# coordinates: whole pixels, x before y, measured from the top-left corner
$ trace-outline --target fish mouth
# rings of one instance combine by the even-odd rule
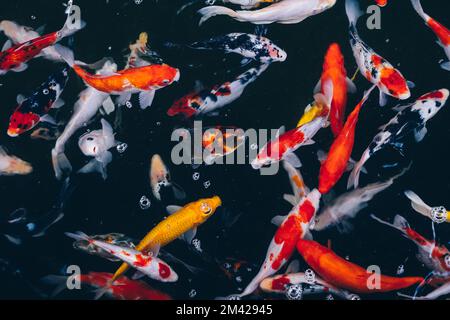
[[[9,129],[8,130],[7,132],[8,136],[12,137],[16,137],[20,135],[19,134],[17,130],[13,130]]]
[[[218,207],[222,206],[222,201],[220,197],[218,196],[213,196],[215,197],[211,198],[212,204],[214,208],[218,208]]]
[[[398,98],[401,100],[406,100],[410,98],[411,97],[411,93],[410,92],[406,92],[402,94],[400,94]]]
[[[173,81],[176,82],[178,82],[181,76],[180,71],[179,69],[176,69],[176,73]]]

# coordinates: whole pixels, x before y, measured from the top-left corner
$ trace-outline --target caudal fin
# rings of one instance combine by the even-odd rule
[[[410,200],[411,200],[411,205],[414,210],[428,217],[430,213],[431,209],[417,194],[410,190],[408,190],[404,192],[405,196]]]
[[[359,4],[357,0],[346,0],[345,5],[346,12],[349,22],[350,26],[355,27],[356,27],[358,19],[364,14],[361,10]]]
[[[72,169],[70,162],[64,153],[57,153],[55,149],[53,149],[52,152],[52,162],[56,178],[60,181],[63,176],[63,175],[67,174],[67,175],[71,173]]]
[[[220,6],[208,6],[210,7],[206,7],[199,10],[198,13],[202,15],[202,17],[200,20],[199,25],[202,25],[205,21],[214,16],[221,15],[227,15],[234,18],[238,16],[238,13],[235,11],[226,7]]]
[[[420,0],[411,0],[411,2],[414,8],[419,15],[426,21],[428,21],[429,17],[424,11],[422,6]]]
[[[347,187],[349,189],[353,187],[356,188],[359,186],[359,179],[361,172],[366,169],[364,169],[364,165],[369,158],[369,154],[368,150],[366,150],[361,159],[355,164],[353,169],[350,175],[348,180]]]
[[[65,232],[65,235],[75,240],[80,241],[90,241],[91,239],[90,237],[82,232],[71,233],[69,232]]]

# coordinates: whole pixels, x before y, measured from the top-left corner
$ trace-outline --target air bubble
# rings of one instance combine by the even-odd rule
[[[238,276],[235,278],[236,282],[241,283],[242,281],[242,277],[240,276]]]
[[[399,275],[403,274],[405,270],[403,265],[399,265],[401,266],[398,266],[397,273],[397,275]]]
[[[313,270],[309,269],[308,268],[305,272],[305,278],[306,282],[311,284],[314,283],[315,283],[315,274]]]
[[[194,181],[198,181],[200,178],[200,174],[197,172],[196,171],[193,175],[193,179]]]
[[[435,207],[431,209],[431,217],[434,222],[439,224],[444,222],[448,219],[447,214],[448,216],[446,208],[445,208],[441,206],[439,207]]]
[[[250,147],[251,150],[256,150],[258,147],[258,145],[256,144],[252,144]]]
[[[193,239],[192,242],[192,244],[194,247],[198,252],[202,252],[201,245],[201,241],[198,239]]]
[[[121,154],[125,152],[127,150],[128,146],[126,143],[122,143],[118,145],[117,146],[117,151]]]
[[[189,297],[192,298],[194,298],[197,294],[196,290],[194,289],[192,289],[189,293]]]
[[[203,184],[205,189],[207,189],[211,186],[211,182],[209,181],[205,181]]]
[[[349,300],[361,300],[361,299],[358,295],[354,294],[352,294],[349,296]]]
[[[131,109],[133,105],[132,104],[130,101],[127,101],[125,105],[126,105],[127,108]]]
[[[134,0],[135,4],[138,5],[142,4],[143,0]]]
[[[329,301],[334,300],[334,298],[331,294],[327,296],[326,299],[327,300],[331,300]]]
[[[150,208],[151,204],[150,200],[145,196],[142,196],[139,202],[140,206],[142,210],[146,210]]]
[[[301,284],[295,284],[297,285],[293,285],[289,286],[286,292],[286,296],[288,300],[302,300],[303,294],[303,288]]]

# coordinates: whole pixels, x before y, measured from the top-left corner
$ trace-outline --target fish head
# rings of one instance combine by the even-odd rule
[[[270,61],[274,61],[283,62],[287,59],[287,52],[282,49],[269,40],[266,46],[267,48],[268,54],[269,52]]]
[[[409,99],[411,97],[411,93],[406,80],[400,72],[396,69],[392,67],[385,67],[381,69],[380,78],[380,84],[384,92],[398,99],[403,100]]]
[[[326,54],[324,61],[324,69],[326,69],[331,67],[340,66],[338,67],[344,66],[344,58],[341,50],[339,44],[335,43],[332,43],[329,47]]]
[[[417,110],[420,114],[424,122],[428,121],[436,115],[440,111],[447,101],[449,94],[449,90],[445,89],[441,89],[426,94],[420,97],[412,108],[412,110]]]
[[[196,214],[196,219],[198,224],[202,224],[204,222],[216,212],[217,208],[221,206],[222,204],[221,198],[219,196],[215,196],[211,198],[202,199],[194,203],[193,209],[195,210]]]
[[[159,259],[156,260],[158,272],[158,278],[163,282],[176,282],[179,278],[177,274],[168,264],[163,261]]]
[[[157,69],[154,74],[155,74],[156,82],[158,87],[163,88],[170,85],[174,82],[175,82],[179,81],[180,77],[180,70],[164,64],[160,65],[153,65],[153,67]]]
[[[48,82],[49,84],[49,88],[53,90],[57,91],[58,95],[60,94],[65,87],[68,81],[69,77],[69,68],[65,67],[51,77],[50,77]]]
[[[181,114],[187,118],[189,118],[195,115],[199,109],[199,108],[203,101],[200,97],[195,94],[192,94],[185,96],[173,103],[173,105],[167,110],[167,115],[173,117]]]
[[[16,137],[28,131],[34,127],[38,124],[40,120],[40,116],[32,112],[23,113],[18,108],[11,116],[8,128],[7,133],[10,137]]]
[[[85,134],[80,137],[79,140],[78,144],[80,149],[85,156],[92,157],[96,157],[102,153],[103,151],[102,144],[103,146],[103,139],[101,135],[98,131],[94,131]]]

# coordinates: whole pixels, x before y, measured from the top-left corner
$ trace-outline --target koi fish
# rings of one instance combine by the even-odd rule
[[[279,271],[289,260],[294,252],[297,241],[309,235],[309,229],[312,222],[318,209],[321,196],[316,188],[308,194],[308,196],[295,206],[287,216],[277,216],[272,221],[274,224],[279,226],[270,244],[264,261],[258,273],[241,294],[238,294],[237,297],[243,297],[249,295],[255,291],[263,280]]]
[[[436,207],[431,207],[424,202],[420,197],[411,190],[404,191],[404,195],[411,201],[411,205],[415,211],[433,220],[432,221],[437,223],[450,222],[450,212],[446,208],[442,206]]]
[[[99,91],[91,87],[89,87],[80,93],[79,98],[75,104],[73,113],[63,132],[57,140],[53,149],[52,150],[52,162],[56,178],[61,179],[64,173],[70,174],[72,167],[64,152],[65,152],[65,145],[76,132],[90,121],[97,113],[102,106],[106,109],[114,106],[109,94]],[[117,70],[117,65],[110,62],[111,61],[106,61],[97,74],[100,75],[108,74]]]
[[[294,260],[287,268],[286,273],[264,279],[260,284],[260,289],[264,292],[270,293],[285,294],[289,287],[295,285],[302,285],[302,296],[306,294],[321,293],[329,293],[349,300],[353,295],[343,290],[341,290],[331,285],[318,277],[314,277],[314,279],[309,278],[304,272],[298,272],[298,260]],[[312,286],[308,291],[308,286]]]
[[[9,126],[7,132],[10,137],[16,137],[34,128],[39,123],[42,121],[51,123],[57,125],[53,119],[48,113],[52,108],[57,109],[64,105],[64,101],[60,97],[67,84],[69,76],[67,68],[64,69],[49,77],[47,81],[42,84],[28,99],[20,95],[17,98],[18,105],[10,118]]]
[[[342,130],[331,146],[327,159],[321,165],[319,177],[319,191],[323,194],[328,193],[340,179],[346,170],[354,145],[355,131],[360,111],[364,103],[366,102],[375,86],[373,86],[370,90],[365,93],[364,97],[349,116]]]
[[[86,240],[81,239],[74,242],[73,245],[74,249],[82,251],[92,255],[98,256],[106,259],[113,262],[117,262],[121,260],[107,251],[101,248]],[[88,238],[111,244],[122,247],[130,248],[134,248],[133,240],[123,234],[117,233],[109,233],[111,234],[89,236],[91,237]]]
[[[298,128],[296,128],[285,133],[281,133],[284,131],[284,127],[280,128],[274,141],[269,142],[261,149],[256,158],[252,160],[251,165],[256,170],[261,169],[262,167],[274,164],[284,160],[290,163],[293,167],[297,168],[301,167],[301,163],[297,156],[293,153],[302,146],[309,145],[316,143],[312,139],[315,135],[324,125],[326,118],[322,117],[318,117],[312,121]]]
[[[186,197],[186,195],[183,189],[171,180],[170,172],[165,165],[160,156],[156,154],[152,157],[151,161],[150,172],[150,180],[152,191],[154,196],[157,200],[161,200],[161,196],[160,193],[161,187],[172,187],[173,193],[174,191],[174,196],[178,199],[182,199]]]
[[[207,221],[216,211],[222,204],[221,199],[217,196],[207,199],[202,199],[188,204],[182,208],[177,206],[169,206],[167,209],[171,215],[156,226],[146,235],[136,247],[136,250],[144,252],[148,252],[155,247],[163,247],[180,237],[182,237],[187,243],[191,243],[196,234],[197,227]],[[117,279],[128,269],[128,265],[123,263],[114,275],[113,280]]]
[[[317,217],[315,221],[314,228],[315,231],[321,231],[337,225],[340,231],[345,232],[351,229],[351,225],[346,220],[354,217],[362,210],[367,207],[369,202],[378,194],[393,185],[394,181],[405,173],[410,168],[407,168],[402,172],[386,181],[370,184],[365,187],[356,189],[350,192],[344,194],[335,199],[329,204],[324,209]]]
[[[410,296],[398,293],[399,296],[415,300],[435,300],[443,296],[446,296],[450,294],[450,282],[448,282],[424,296],[416,297],[418,296]]]
[[[17,175],[25,175],[29,174],[33,171],[33,167],[28,163],[14,156],[8,155],[4,148],[0,146],[0,175],[8,176]]]
[[[91,273],[80,275],[80,282],[85,285],[91,286],[100,290],[107,288],[106,292],[107,296],[120,300],[173,300],[170,296],[164,293],[149,287],[145,282],[132,280],[126,277],[116,280],[114,285],[110,284],[113,275],[109,273],[89,272]],[[41,280],[45,283],[53,285],[57,285],[57,287],[53,293],[53,297],[67,288],[67,281],[68,277],[66,276],[48,275]],[[97,294],[96,299],[101,298]]]
[[[394,97],[401,100],[407,100],[411,95],[409,87],[414,85],[410,82],[407,82],[402,74],[387,61],[379,55],[360,38],[356,27],[358,19],[363,15],[356,0],[346,0],[346,10],[350,25],[350,41],[354,56],[360,72],[368,81],[377,86],[380,92],[380,105],[384,107],[387,103],[387,95]]]
[[[409,287],[424,280],[422,277],[406,277],[400,278],[380,275],[379,280],[380,287],[369,288],[367,284],[372,274],[365,269],[340,257],[328,248],[322,246],[318,243],[310,240],[299,239],[297,246],[297,250],[311,268],[325,281],[336,287],[348,290],[354,292],[364,294],[387,292],[398,290]]]
[[[74,13],[71,6],[67,11],[68,15],[65,24],[61,30],[59,31],[44,35],[25,42],[14,45],[10,42],[7,42],[0,53],[0,75],[5,75],[8,71],[21,72],[28,68],[27,62],[40,54],[45,49],[53,46],[64,38],[70,36],[84,27],[86,23],[80,22],[78,25],[73,23],[73,20],[79,18],[74,17]]]
[[[387,222],[380,219],[373,215],[371,215],[372,218],[381,223],[401,231],[404,236],[415,243],[418,248],[418,252],[417,256],[418,260],[425,264],[430,269],[442,273],[448,273],[450,270],[450,251],[444,246],[440,246],[435,242],[427,239],[412,229],[406,219],[399,215],[395,216],[393,224]]]
[[[324,85],[323,91],[319,92],[314,95],[314,102],[310,104],[305,108],[304,113],[297,125],[297,129],[298,128],[310,122],[319,117],[322,117],[328,119],[330,115],[330,108],[333,98],[333,83],[329,78]],[[323,125],[325,127],[329,125],[327,120]]]
[[[432,29],[439,39],[437,43],[443,48],[448,59],[450,60],[450,34],[450,30],[435,20],[425,13],[421,5],[420,0],[411,0],[413,6],[415,10],[416,10],[420,17],[422,17],[426,24]],[[445,62],[441,63],[441,67],[445,70],[450,71],[450,61]]]
[[[295,206],[305,197],[310,193],[309,189],[306,185],[302,176],[299,170],[295,169],[289,162],[283,162],[283,167],[286,171],[288,173],[289,179],[293,193],[292,195],[286,194],[283,195],[284,200],[285,200],[293,206]]]
[[[395,117],[391,119],[388,123],[380,128],[381,131],[377,134],[363,154],[361,158],[355,166],[348,180],[348,188],[354,187],[358,187],[359,183],[359,178],[361,170],[365,163],[377,152],[388,146],[392,146],[402,154],[405,146],[404,139],[411,134],[414,134],[416,142],[421,142],[424,138],[427,132],[426,123],[438,113],[445,104],[449,96],[449,91],[446,89],[441,89],[424,95],[417,99],[414,103],[404,106],[400,106],[395,109],[399,111]]]
[[[240,98],[247,86],[252,83],[268,68],[269,64],[263,64],[258,67],[250,69],[231,82],[227,82],[221,85],[214,86],[212,89],[205,89],[198,92],[191,93],[183,97],[177,101],[168,109],[167,114],[172,117],[181,114],[186,118],[190,118],[195,116],[210,115],[217,115],[219,109],[228,105]]]
[[[93,131],[86,133],[79,138],[78,145],[83,154],[88,157],[95,157],[89,163],[79,170],[79,173],[83,173],[98,172],[102,175],[103,179],[107,178],[106,166],[112,161],[112,154],[108,150],[120,143],[115,140],[113,130],[110,124],[104,119],[101,120],[102,125],[102,129]]]
[[[43,28],[39,28],[36,30],[26,26],[21,26],[13,21],[4,20],[0,22],[0,32],[3,32],[12,44],[16,44],[25,43],[33,40],[40,37],[43,30]],[[54,62],[64,62],[60,56],[55,49],[53,45],[49,47],[45,48],[35,57],[41,57]],[[11,45],[9,43],[4,45],[4,47],[10,47]]]
[[[284,62],[287,58],[287,53],[282,49],[276,45],[269,39],[260,35],[249,34],[245,33],[231,33],[229,34],[212,38],[208,40],[194,43],[188,46],[195,49],[212,50],[221,50],[227,53],[235,53],[241,55],[246,59],[250,59],[258,61],[261,63]]]
[[[348,78],[344,63],[344,58],[338,44],[333,42],[329,47],[324,60],[322,77],[317,86],[315,91],[325,93],[325,85],[326,81],[332,81],[333,89],[333,93],[330,110],[330,117],[331,129],[335,137],[337,137],[343,128],[345,117],[345,112],[347,101],[347,92],[356,92],[356,88],[352,81]]]
[[[152,279],[163,282],[175,282],[178,280],[178,276],[172,268],[166,263],[157,257],[160,250],[157,250],[150,255],[144,254],[137,250],[116,245],[94,239],[80,232],[75,234],[66,232],[65,234],[69,237],[78,241],[82,240],[87,241],[91,244],[97,246],[131,266]]]
[[[128,69],[107,74],[96,75],[88,73],[81,66],[88,66],[81,62],[75,62],[73,52],[67,49],[58,47],[57,51],[66,62],[88,86],[91,86],[99,91],[114,95],[119,95],[118,104],[123,105],[130,100],[132,94],[139,93],[139,100],[141,109],[145,109],[152,105],[156,90],[166,87],[179,80],[180,76],[179,70],[166,64],[156,64]]]
[[[290,24],[295,24],[301,22],[311,16],[319,14],[329,9],[335,5],[336,0],[282,0],[262,9],[251,11],[237,11],[221,6],[211,6],[203,8],[198,11],[202,16],[199,25],[203,24],[205,21],[214,16],[221,15],[226,15],[238,21],[245,22],[249,22],[255,24],[269,24],[273,23]]]

